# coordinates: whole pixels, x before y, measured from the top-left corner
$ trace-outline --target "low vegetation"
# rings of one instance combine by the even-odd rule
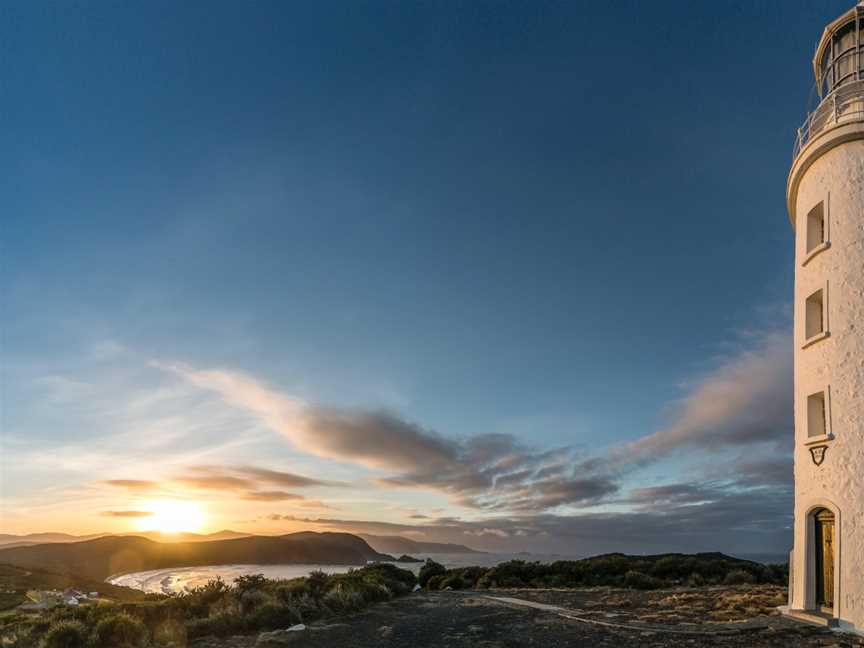
[[[706,553],[694,555],[668,554],[654,556],[629,556],[621,554],[609,554],[581,560],[564,560],[551,563],[528,562],[520,560],[505,562],[490,568],[472,567],[448,569],[430,560],[420,569],[419,579],[420,585],[429,590],[507,588],[573,588],[599,586],[622,587],[641,590],[649,590],[678,586],[766,584],[785,585],[788,579],[788,565],[765,565],[735,558],[718,553]]]
[[[0,612],[11,609],[13,609],[18,606],[27,601],[27,598],[22,594],[18,592],[8,592],[0,591]]]
[[[29,590],[64,590],[70,588],[75,588],[87,592],[95,591],[110,598],[122,601],[135,601],[145,599],[146,595],[141,591],[126,587],[116,586],[106,582],[76,575],[52,572],[36,567],[22,567],[0,563],[0,589],[5,591],[0,594],[0,598],[7,592],[15,592],[19,594]],[[0,603],[0,611],[4,608]]]
[[[211,636],[224,637],[288,627],[298,623],[306,623],[360,610],[372,603],[388,600],[411,591],[417,582],[413,573],[390,564],[382,563],[357,569],[345,574],[329,575],[315,571],[307,577],[289,580],[269,580],[260,575],[242,576],[231,585],[217,579],[182,594],[133,603],[100,603],[75,607],[59,607],[38,615],[19,614],[5,618],[2,626],[4,645],[19,648],[179,648],[200,637]]]
[[[561,589],[600,586],[644,590],[678,587],[668,595],[691,607],[702,605],[695,589],[705,585],[746,585],[750,588],[733,588],[719,605],[715,600],[703,611],[709,618],[720,620],[733,618],[737,615],[769,609],[777,605],[778,585],[785,585],[788,575],[787,565],[764,565],[715,553],[690,555],[630,556],[610,554],[582,560],[563,560],[547,564],[514,560],[491,567],[470,567],[449,569],[431,560],[422,565],[418,576],[387,562],[366,566],[344,574],[329,575],[319,571],[301,579],[269,580],[260,575],[243,576],[228,584],[218,579],[179,595],[167,596],[150,595],[139,601],[94,602],[76,607],[62,606],[36,614],[6,612],[0,619],[0,632],[4,646],[24,648],[181,648],[202,637],[222,637],[268,631],[353,613],[373,604],[406,594],[418,584],[427,590],[488,589],[492,588]]]

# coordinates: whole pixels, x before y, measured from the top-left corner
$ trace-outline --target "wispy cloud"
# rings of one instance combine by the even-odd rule
[[[150,480],[128,479],[111,479],[98,482],[110,487],[124,489],[134,491],[149,491],[158,489],[160,485],[158,482]]]
[[[240,499],[251,501],[271,502],[278,501],[287,501],[291,500],[296,501],[304,500],[306,498],[302,495],[281,491],[252,491],[244,494],[240,496]]]
[[[228,491],[238,491],[255,488],[255,483],[249,480],[227,475],[185,475],[176,477],[172,481],[181,486],[192,489]]]
[[[316,487],[343,487],[348,485],[343,482],[337,482],[317,479],[294,473],[253,466],[229,466],[224,469],[230,471],[244,475],[251,479],[261,482],[276,484],[282,486],[295,488]]]
[[[123,518],[142,518],[154,516],[154,513],[149,511],[127,510],[120,510],[118,511],[103,511],[100,515],[104,517]]]
[[[754,345],[728,358],[696,384],[695,388],[678,404],[676,417],[669,426],[627,444],[612,454],[611,460],[621,463],[649,462],[668,455],[673,451],[690,448],[715,449],[791,441],[793,404],[792,367],[793,357],[790,337],[787,331],[770,333],[756,340]]]
[[[670,458],[676,452],[696,448],[744,448],[780,442],[791,434],[791,355],[787,332],[774,332],[748,340],[747,346],[719,361],[715,368],[702,377],[674,407],[673,421],[664,428],[590,457],[579,457],[569,448],[538,450],[510,435],[485,433],[465,439],[449,438],[391,412],[338,408],[307,403],[243,373],[224,369],[198,369],[180,363],[156,363],[160,367],[196,386],[216,393],[228,403],[252,413],[300,449],[319,456],[391,472],[374,480],[384,488],[414,488],[447,493],[456,504],[485,511],[538,512],[564,507],[581,508],[600,505],[619,493],[623,476],[650,463]],[[231,470],[244,477],[225,478],[240,488],[250,488],[245,479],[253,478],[291,487],[310,485],[303,476],[257,468],[237,467]],[[758,474],[740,463],[741,477],[735,484],[739,489],[760,484]],[[760,460],[757,452],[750,460]]]
[[[509,434],[479,434],[464,440],[450,439],[390,412],[337,408],[306,403],[243,373],[222,369],[200,370],[178,363],[156,363],[160,367],[179,375],[192,384],[217,393],[227,402],[251,412],[302,450],[326,458],[355,463],[370,468],[395,472],[376,481],[379,486],[390,488],[418,488],[443,492],[463,506],[493,509],[542,509],[595,501],[616,491],[617,486],[604,477],[565,476],[558,470],[563,458],[573,454],[567,449],[535,451]],[[264,480],[294,482],[297,477],[265,471],[234,469]]]

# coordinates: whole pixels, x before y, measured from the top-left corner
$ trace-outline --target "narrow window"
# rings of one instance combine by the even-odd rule
[[[808,297],[806,301],[805,324],[805,337],[809,339],[822,333],[825,331],[824,322],[824,307],[823,290],[820,289]]]
[[[826,403],[824,390],[808,396],[807,402],[807,422],[808,437],[819,437],[827,435],[828,431]]]
[[[826,242],[825,230],[824,209],[824,203],[820,202],[807,214],[806,249],[807,254]]]

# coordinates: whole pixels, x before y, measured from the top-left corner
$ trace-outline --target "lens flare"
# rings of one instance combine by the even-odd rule
[[[149,502],[144,508],[154,514],[140,520],[139,530],[153,530],[165,533],[194,532],[200,531],[205,521],[205,515],[199,504],[192,502],[162,500]]]

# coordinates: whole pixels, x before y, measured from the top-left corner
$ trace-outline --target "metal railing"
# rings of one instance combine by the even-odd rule
[[[809,114],[806,121],[798,130],[793,153],[794,160],[804,147],[821,133],[835,126],[854,121],[864,121],[864,81],[854,81],[839,86],[830,94],[825,97],[814,111]]]

